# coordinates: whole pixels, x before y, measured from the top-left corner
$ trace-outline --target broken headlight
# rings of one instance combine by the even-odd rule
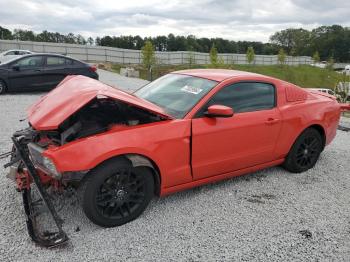
[[[44,149],[33,143],[28,143],[28,148],[30,153],[30,157],[33,162],[34,166],[42,170],[49,175],[52,175],[54,178],[59,179],[61,178],[61,174],[58,172],[55,165],[51,159],[43,155]]]

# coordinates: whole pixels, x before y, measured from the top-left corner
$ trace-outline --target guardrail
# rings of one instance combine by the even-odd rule
[[[108,62],[124,64],[142,64],[141,50],[134,50],[108,47],[83,45],[60,43],[36,42],[27,41],[5,40],[0,40],[0,51],[3,51],[13,49],[23,49],[35,52],[52,53],[64,54],[84,61],[104,62]],[[189,64],[190,62],[194,64],[210,64],[210,58],[208,53],[193,52],[185,51],[165,52],[155,51],[157,64],[170,65]],[[222,53],[217,55],[227,64],[248,64],[245,54]],[[278,59],[277,55],[256,55],[253,63],[257,65],[271,65],[278,64]],[[292,56],[286,56],[286,64],[291,65],[310,64],[312,61],[311,57],[305,56],[294,57]]]

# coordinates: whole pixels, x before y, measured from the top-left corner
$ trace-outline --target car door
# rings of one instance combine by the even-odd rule
[[[44,65],[44,67],[42,71],[43,81],[43,87],[48,90],[53,88],[57,86],[66,76],[67,75],[67,71],[66,58],[58,56],[45,56]]]
[[[9,74],[8,72],[9,82],[12,90],[23,91],[30,90],[34,90],[41,89],[43,84],[42,74],[43,64],[43,56],[30,56],[19,59],[15,61],[9,65]]]
[[[272,161],[276,158],[274,154],[275,147],[279,135],[281,124],[281,115],[276,105],[276,89],[274,85],[268,83],[254,82],[244,82],[233,84],[225,87],[218,91],[198,113],[192,121],[192,167],[194,180],[197,180],[242,169],[253,166]],[[209,106],[214,104],[228,106],[234,109],[234,116],[227,118],[210,118],[205,116],[204,113]]]

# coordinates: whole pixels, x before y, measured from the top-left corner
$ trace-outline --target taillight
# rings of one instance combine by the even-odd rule
[[[93,72],[96,72],[97,71],[97,67],[94,65],[93,65],[89,67],[89,70]]]

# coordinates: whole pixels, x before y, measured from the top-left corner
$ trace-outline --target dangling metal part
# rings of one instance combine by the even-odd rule
[[[63,221],[58,215],[54,207],[53,206],[49,196],[45,189],[42,185],[39,174],[31,161],[27,152],[19,142],[14,135],[12,138],[16,152],[16,157],[20,158],[26,168],[28,173],[35,184],[39,193],[41,199],[46,206],[50,213],[57,227],[57,231],[53,232],[44,232],[42,233],[38,230],[36,218],[37,214],[35,213],[33,208],[35,204],[32,199],[31,194],[31,188],[30,186],[23,189],[22,190],[24,209],[27,217],[26,221],[29,234],[33,241],[42,246],[49,247],[54,247],[63,244],[67,242],[68,238],[66,234],[62,228]]]

